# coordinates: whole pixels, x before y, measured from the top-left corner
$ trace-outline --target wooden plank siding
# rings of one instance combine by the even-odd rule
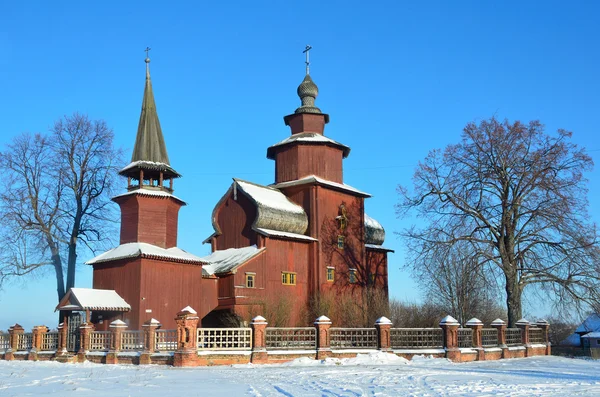
[[[215,237],[217,250],[222,250],[230,248],[241,248],[257,244],[256,234],[252,229],[252,224],[256,217],[256,207],[243,193],[237,193],[237,200],[234,199],[232,191],[229,196],[220,205],[216,212],[216,219],[222,234]]]
[[[343,150],[339,148],[323,145],[307,144],[303,143],[284,147],[278,151],[275,157],[276,162],[275,177],[276,184],[278,183],[300,179],[312,175],[314,175],[334,182],[343,183],[343,173],[342,168]]]

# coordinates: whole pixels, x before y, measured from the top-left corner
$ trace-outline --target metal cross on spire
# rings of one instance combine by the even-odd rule
[[[306,73],[308,76],[309,72],[309,67],[310,63],[309,58],[309,52],[312,48],[310,45],[306,45],[305,50],[302,52],[306,54],[306,62],[305,60],[306,67]]]
[[[149,59],[149,52],[151,49],[150,47],[146,47],[146,49],[144,50],[146,53],[146,58]]]

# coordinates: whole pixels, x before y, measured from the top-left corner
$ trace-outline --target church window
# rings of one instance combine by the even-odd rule
[[[327,280],[328,282],[332,282],[334,281],[335,269],[332,267],[328,267],[327,270]]]
[[[296,285],[296,273],[290,272],[282,272],[282,284],[287,285]]]
[[[340,249],[344,249],[344,236],[340,235],[339,234],[337,241],[337,247]]]
[[[246,287],[249,288],[255,288],[255,278],[256,274],[254,273],[246,273]]]
[[[352,284],[357,282],[357,280],[356,269],[349,269],[349,283],[351,283]]]

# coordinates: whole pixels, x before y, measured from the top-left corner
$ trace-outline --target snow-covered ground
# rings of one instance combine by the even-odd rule
[[[304,359],[281,365],[245,365],[225,367],[176,368],[161,366],[138,366],[86,364],[61,364],[53,362],[12,362],[0,361],[0,397],[48,394],[64,396],[159,396],[181,395],[198,396],[390,396],[469,396],[474,395],[497,396],[600,396],[600,361],[549,357],[542,357],[456,364],[443,359],[415,358],[411,362],[389,354],[376,353],[369,355],[362,355],[354,359],[317,361]]]

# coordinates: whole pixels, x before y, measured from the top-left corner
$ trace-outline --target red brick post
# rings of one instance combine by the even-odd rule
[[[533,356],[533,350],[531,345],[529,341],[529,332],[530,324],[528,320],[523,318],[519,320],[515,323],[516,327],[520,329],[521,333],[521,342],[525,347],[526,350],[525,355],[527,357]]]
[[[121,320],[116,320],[110,323],[109,328],[111,332],[111,337],[110,348],[107,354],[106,359],[106,364],[118,364],[118,354],[121,348],[122,338],[122,333],[127,327],[126,323]]]
[[[375,321],[375,325],[378,335],[378,349],[386,352],[391,350],[391,343],[390,330],[392,326],[392,322],[386,317],[381,317]]]
[[[473,348],[477,353],[477,360],[481,361],[485,360],[485,353],[482,344],[482,336],[483,322],[476,318],[471,318],[465,325],[467,327],[472,329],[472,344]]]
[[[38,361],[38,352],[41,351],[43,335],[48,331],[48,328],[44,326],[34,326],[32,330],[32,347],[30,351],[28,356],[28,360],[33,361]]]
[[[315,320],[314,324],[316,328],[317,336],[317,353],[316,358],[320,360],[328,357],[332,355],[332,352],[330,344],[330,328],[332,324],[331,320],[327,316],[322,315]]]
[[[9,335],[9,348],[5,355],[5,360],[10,361],[14,359],[14,353],[18,351],[18,345],[19,335],[23,335],[24,331],[23,327],[18,324],[15,324],[8,329]]]
[[[197,343],[197,329],[199,317],[197,316],[197,312],[189,306],[187,306],[178,313],[175,319],[177,324],[178,349],[174,354],[173,365],[177,367],[190,366],[194,366],[198,365]]]
[[[268,324],[265,318],[261,316],[257,316],[251,320],[252,336],[252,346],[251,363],[266,363],[268,360],[268,356],[266,348],[266,328]]]
[[[67,323],[63,322],[58,325],[59,338],[58,343],[56,355],[58,356],[62,356],[67,354],[67,345],[68,331],[68,327]]]
[[[77,361],[81,363],[86,362],[86,356],[90,349],[91,334],[94,330],[93,324],[84,322],[79,326],[80,336],[80,343],[79,350],[77,353]]]
[[[449,315],[444,317],[439,324],[443,331],[443,337],[444,345],[446,352],[446,358],[447,358],[454,362],[461,362],[461,352],[458,346],[458,329],[460,325],[457,320]]]
[[[537,321],[536,326],[542,329],[543,335],[544,340],[546,345],[546,349],[545,354],[547,355],[551,355],[551,344],[549,340],[549,330],[550,324],[545,320],[541,320]]]
[[[162,326],[158,320],[153,318],[143,323],[144,339],[144,349],[140,356],[140,364],[151,364],[151,356],[156,350],[156,330]]]
[[[506,344],[506,330],[507,326],[504,321],[500,319],[495,319],[491,324],[492,327],[497,329],[498,337],[498,345],[502,350],[502,358],[508,358],[507,356],[508,348]]]

